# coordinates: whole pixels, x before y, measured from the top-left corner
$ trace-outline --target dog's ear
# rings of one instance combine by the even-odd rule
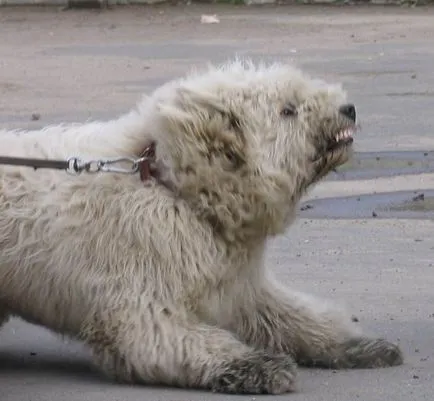
[[[165,126],[171,133],[176,134],[179,130],[183,131],[187,128],[190,129],[192,124],[197,124],[203,121],[208,121],[213,116],[218,113],[223,114],[228,111],[224,106],[221,101],[212,94],[204,91],[194,90],[184,87],[180,87],[176,91],[174,96],[168,101],[158,104],[158,110]]]
[[[222,113],[228,112],[228,110],[219,99],[214,95],[212,93],[195,89],[195,90],[186,87],[182,87],[177,89],[177,100],[182,107],[194,109],[197,111],[202,110],[206,110],[211,113],[219,112]]]
[[[245,139],[240,118],[233,110],[214,95],[208,92],[182,87],[176,91],[175,96],[169,101],[159,105],[160,120],[164,131],[168,136],[166,146],[170,147],[170,153],[177,158],[182,159],[187,156],[190,160],[196,159],[198,163],[204,164],[198,160],[199,156],[210,161],[220,160],[226,166],[237,168],[245,161]]]

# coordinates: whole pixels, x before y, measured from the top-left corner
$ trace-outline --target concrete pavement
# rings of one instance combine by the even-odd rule
[[[292,60],[313,74],[343,82],[357,106],[363,129],[356,141],[357,151],[365,152],[416,150],[434,151],[434,84],[433,9],[358,7],[278,7],[245,8],[204,5],[194,6],[130,8],[100,12],[62,12],[54,10],[1,9],[0,21],[0,125],[7,127],[36,127],[53,122],[105,118],[129,109],[144,91],[207,61],[219,61],[236,54],[253,58]],[[380,219],[300,219],[287,234],[272,241],[267,262],[289,286],[349,304],[363,325],[376,334],[400,343],[406,355],[405,365],[394,369],[343,372],[300,370],[298,392],[275,398],[299,401],[413,401],[432,400],[434,391],[434,222],[428,218],[418,220]],[[86,351],[78,344],[63,341],[45,330],[14,319],[0,331],[0,401],[137,401],[235,400],[239,397],[176,389],[121,386],[108,381],[92,368]],[[434,177],[431,173],[380,177],[375,179],[327,181],[317,186],[307,199],[326,198],[388,191],[434,189]],[[217,13],[221,24],[200,25],[200,15]]]

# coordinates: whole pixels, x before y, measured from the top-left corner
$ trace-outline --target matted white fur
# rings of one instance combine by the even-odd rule
[[[257,393],[280,393],[293,390],[297,364],[338,368],[388,366],[403,363],[400,349],[382,339],[371,339],[361,335],[349,316],[278,284],[262,261],[268,237],[284,232],[293,220],[298,201],[311,184],[348,159],[351,145],[336,145],[342,131],[347,137],[354,122],[341,112],[347,98],[341,87],[313,79],[285,64],[256,65],[238,60],[170,82],[144,98],[135,109],[111,121],[56,125],[29,132],[0,130],[1,155],[62,159],[74,156],[91,159],[121,156],[138,156],[152,142],[156,142],[156,165],[167,186],[157,179],[141,182],[138,175],[104,174],[72,176],[60,171],[0,166],[0,324],[13,315],[81,340],[91,347],[99,367],[120,380],[203,388],[224,392]]]

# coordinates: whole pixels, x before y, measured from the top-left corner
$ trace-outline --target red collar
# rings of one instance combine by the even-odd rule
[[[153,178],[160,184],[164,186],[168,189],[174,192],[175,188],[171,182],[162,178],[161,176],[161,172],[155,162],[155,142],[153,142],[148,146],[144,150],[139,157],[144,158],[139,165],[139,172],[141,181],[144,183],[152,178]]]
[[[144,158],[144,160],[140,162],[139,167],[140,178],[142,182],[146,181],[152,177],[159,178],[155,176],[157,175],[157,171],[150,166],[155,159],[155,144],[153,141],[149,146],[144,149],[140,156],[142,158]]]

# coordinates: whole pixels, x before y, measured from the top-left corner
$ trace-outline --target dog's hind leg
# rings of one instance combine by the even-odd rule
[[[230,393],[249,393],[256,394],[265,393],[278,394],[294,390],[295,364],[290,356],[281,354],[277,355],[255,350],[242,343],[227,331],[197,322],[190,322],[185,316],[181,317],[171,313],[168,309],[149,305],[137,314],[127,310],[108,320],[95,319],[84,331],[87,343],[91,346],[95,354],[97,364],[112,377],[122,381],[159,385],[170,385],[180,387],[210,389],[217,392]]]

